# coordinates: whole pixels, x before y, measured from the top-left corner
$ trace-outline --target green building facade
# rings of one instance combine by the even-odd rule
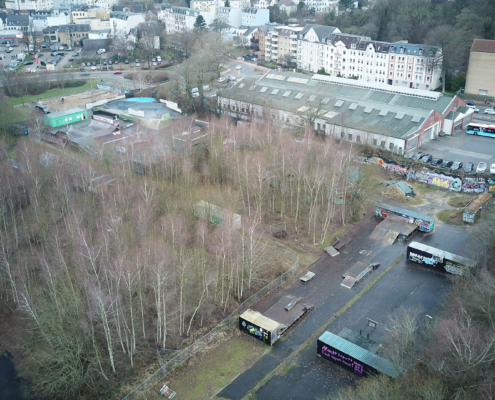
[[[44,120],[45,125],[56,128],[59,127],[88,119],[88,115],[87,110],[80,108],[73,108],[66,110],[52,113],[45,115]]]

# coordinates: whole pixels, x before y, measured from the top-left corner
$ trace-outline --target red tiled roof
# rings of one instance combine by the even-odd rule
[[[471,48],[471,52],[478,52],[495,53],[495,40],[475,39],[474,40]]]

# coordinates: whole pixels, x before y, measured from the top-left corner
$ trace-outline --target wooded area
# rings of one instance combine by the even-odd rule
[[[299,138],[290,138],[280,127],[269,124],[234,127],[226,118],[211,122],[207,144],[172,155],[157,139],[151,147],[163,150],[164,163],[146,165],[146,175],[135,175],[131,151],[124,163],[115,165],[70,152],[43,159],[45,166],[40,163],[41,148],[33,142],[22,141],[14,151],[20,170],[1,162],[0,183],[2,198],[0,213],[0,290],[2,302],[8,305],[23,354],[19,370],[36,394],[53,398],[94,398],[110,391],[137,366],[141,367],[156,359],[155,348],[178,349],[190,343],[202,333],[206,332],[248,296],[292,265],[277,249],[276,239],[269,235],[269,223],[286,222],[288,235],[310,243],[323,242],[328,233],[354,217],[366,196],[358,180],[350,187],[352,149],[329,139],[324,141],[309,131]],[[224,209],[220,223],[215,225],[198,216],[197,204],[201,199]],[[95,186],[93,178],[110,173],[115,179],[111,185]],[[242,222],[238,228],[233,222],[232,213],[241,214]],[[183,133],[181,124],[172,127],[170,135]]]

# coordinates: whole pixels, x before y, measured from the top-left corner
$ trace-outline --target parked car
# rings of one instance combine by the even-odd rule
[[[242,69],[242,66],[241,65],[237,65],[236,68],[236,70],[238,70]]]
[[[484,110],[484,114],[495,115],[495,111],[493,109],[489,108]]]
[[[495,164],[491,164],[490,167],[490,174],[495,174]]]
[[[113,73],[115,74],[122,74],[122,71],[120,70],[118,70]]]
[[[472,105],[468,105],[467,107],[473,109],[474,111],[474,113],[479,113],[479,108],[475,107],[477,106]]]
[[[32,65],[33,63],[33,61],[28,61],[24,62],[24,65]]]
[[[221,77],[217,79],[217,82],[221,82],[219,83],[225,82],[226,78],[222,77]]]
[[[69,58],[68,60],[69,62],[73,62],[74,60],[74,58]]]
[[[142,65],[138,62],[136,62],[135,66],[138,67],[140,67]]]
[[[129,64],[129,60],[127,58],[124,62],[125,64]]]
[[[415,154],[410,158],[413,160],[420,160],[422,157],[426,155],[426,154],[422,152],[419,152]]]
[[[110,59],[108,62],[108,65],[112,65],[112,61]]]
[[[447,168],[451,167],[453,163],[453,161],[443,160],[442,164],[441,165],[442,167]]]
[[[474,102],[472,101],[466,101],[466,105],[469,106],[474,106]]]
[[[157,66],[157,62],[152,62],[153,67],[154,66]]]
[[[431,160],[431,164],[434,165],[436,165],[437,166],[442,164],[443,160],[444,159],[438,158],[434,158]]]
[[[106,50],[104,49],[99,49],[97,52],[97,54],[102,55],[100,54],[106,53]]]
[[[91,69],[92,70],[96,70],[96,66],[92,66]]]
[[[487,167],[487,164],[484,162],[480,162],[477,167],[476,170],[476,172],[482,173],[486,171]]]
[[[474,164],[471,162],[467,162],[464,166],[464,171],[467,173],[472,172],[474,168]]]
[[[463,167],[463,163],[459,161],[456,161],[452,164],[451,169],[451,170],[456,171],[462,168]]]
[[[430,162],[432,159],[433,158],[432,155],[428,154],[424,155],[421,159],[421,161],[424,163]]]
[[[35,107],[36,110],[40,111],[45,114],[49,114],[50,113],[49,109],[45,106],[41,104],[36,104]]]

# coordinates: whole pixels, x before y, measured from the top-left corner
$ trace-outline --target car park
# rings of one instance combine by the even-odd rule
[[[495,111],[493,109],[489,108],[484,110],[484,114],[495,115]]]
[[[433,155],[427,154],[425,155],[421,158],[421,160],[423,163],[427,163],[431,161],[433,157],[431,156]]]
[[[480,162],[477,167],[476,170],[477,173],[481,173],[485,172],[487,168],[487,164],[484,162]]]
[[[490,174],[495,174],[495,164],[491,164],[490,167],[489,172],[490,170]]]
[[[463,163],[459,161],[455,161],[455,163],[454,161],[451,167],[451,170],[456,171],[462,168],[463,167]]]
[[[433,165],[437,166],[442,164],[443,160],[444,159],[438,158],[433,158],[430,163]]]
[[[468,173],[473,171],[474,167],[474,164],[471,162],[467,162],[464,166],[464,171]]]
[[[441,167],[448,168],[452,166],[453,162],[454,161],[444,160],[443,161],[441,164]]]

